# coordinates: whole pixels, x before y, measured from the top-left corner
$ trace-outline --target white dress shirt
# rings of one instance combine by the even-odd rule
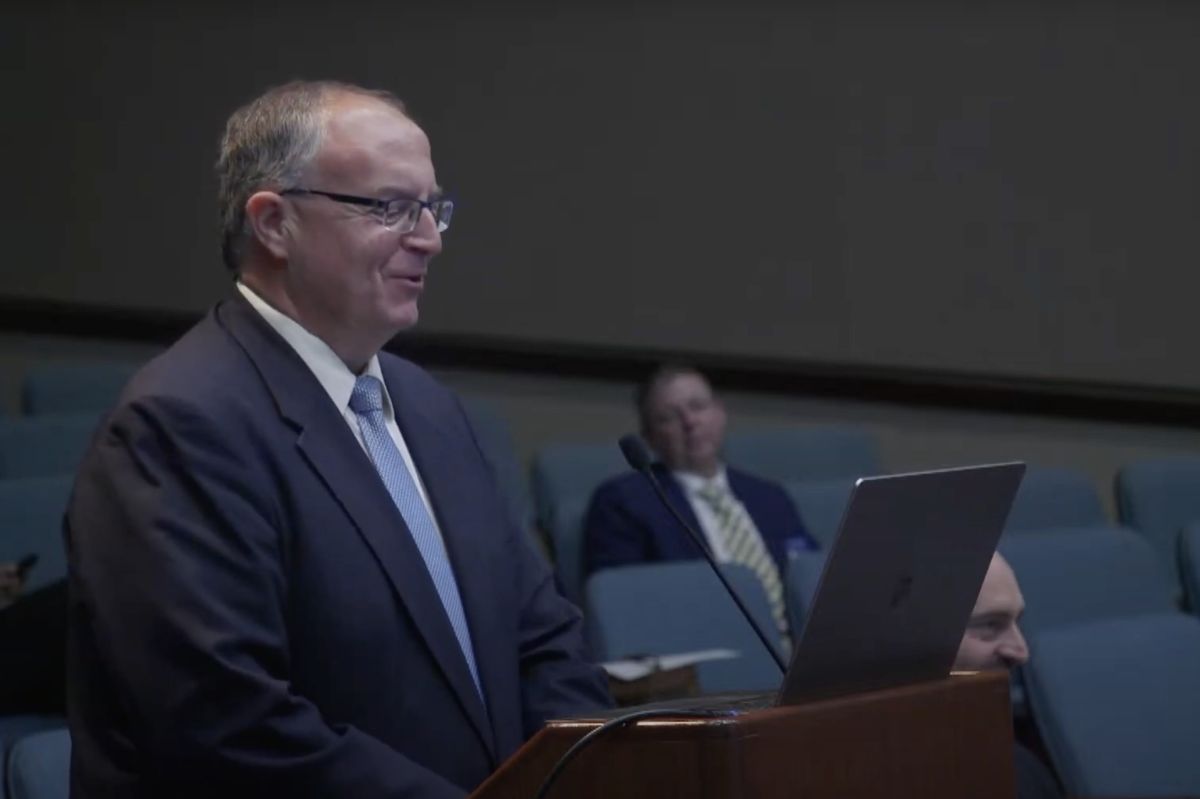
[[[721,464],[712,479],[694,473],[679,471],[671,472],[681,486],[694,512],[715,560],[721,563],[729,562],[730,557],[723,540],[718,534],[718,524],[712,505],[701,496],[700,492],[707,486],[714,485],[729,490],[735,502],[740,505],[740,501],[729,487],[725,466]]]
[[[307,330],[294,320],[270,305],[239,280],[237,288],[250,304],[277,333],[291,346],[311,371],[341,414],[361,447],[367,451],[357,418],[349,403],[357,377],[325,342]],[[382,385],[383,411],[386,429],[392,438],[413,478],[424,504],[441,536],[436,516],[432,510],[427,491],[396,421],[387,385],[383,377],[377,356],[372,356],[363,373],[377,378]]]

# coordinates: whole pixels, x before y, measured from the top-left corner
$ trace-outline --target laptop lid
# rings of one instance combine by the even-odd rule
[[[851,494],[836,538],[829,551],[809,614],[794,645],[791,663],[775,700],[786,705],[947,677],[1025,469],[1024,463],[1015,462],[858,479]]]

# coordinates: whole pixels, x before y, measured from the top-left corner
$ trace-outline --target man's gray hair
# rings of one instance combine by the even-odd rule
[[[271,89],[234,112],[226,123],[216,166],[218,181],[218,209],[221,228],[221,250],[224,263],[231,272],[237,273],[251,232],[245,213],[246,202],[254,193],[264,190],[280,191],[296,187],[301,176],[318,152],[324,132],[330,98],[340,94],[353,94],[376,98],[408,116],[404,103],[391,93],[334,81],[295,81]]]

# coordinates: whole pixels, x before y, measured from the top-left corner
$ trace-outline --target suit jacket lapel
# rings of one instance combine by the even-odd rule
[[[422,557],[389,493],[338,409],[334,407],[305,363],[240,296],[218,307],[218,317],[253,359],[273,396],[281,415],[297,428],[297,445],[302,455],[334,495],[372,551],[447,678],[462,707],[492,755],[496,757],[492,733],[460,647]],[[435,482],[426,475],[427,489]]]
[[[493,533],[497,526],[506,524],[506,516],[493,517],[486,512],[494,503],[474,500],[469,492],[487,490],[487,484],[463,485],[463,476],[479,472],[479,463],[467,460],[473,450],[463,448],[463,434],[446,430],[409,395],[398,370],[385,361],[381,364],[400,429],[424,484],[445,542],[462,601],[473,645],[477,669],[497,738],[500,739],[500,692],[519,690],[503,681],[495,653],[509,651],[513,643],[505,636],[506,622],[496,614],[494,586],[497,578],[487,553],[490,541],[500,540]]]

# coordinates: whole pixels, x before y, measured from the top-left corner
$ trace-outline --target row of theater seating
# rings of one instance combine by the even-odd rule
[[[1070,532],[1052,543],[1046,558],[1035,558],[1031,579],[1022,578],[1029,609],[1038,608],[1023,626],[1030,640],[1031,661],[1015,675],[1021,712],[1033,719],[1070,796],[1185,796],[1200,792],[1200,766],[1195,747],[1200,738],[1200,620],[1179,611],[1155,572],[1124,579],[1120,573],[1124,548],[1138,539],[1118,529]],[[776,668],[703,562],[689,562],[621,568],[599,573],[588,582],[585,598],[595,645],[607,656],[674,653],[717,648],[737,649],[741,658],[700,663],[697,676],[704,692],[775,688],[780,681]],[[763,629],[773,629],[767,600],[755,576],[740,566],[723,567]],[[794,560],[789,566],[789,591],[811,590],[810,575],[797,580]],[[1157,566],[1148,550],[1140,550],[1136,567]],[[1029,565],[1033,547],[1013,559],[1016,569]],[[1095,537],[1095,554],[1085,540]]]
[[[1200,456],[1128,465],[1117,478],[1117,505],[1124,528],[1110,523],[1090,477],[1070,470],[1032,467],[1023,482],[1001,547],[1013,563],[1028,601],[1027,626],[1035,656],[1028,675],[1029,702],[1069,790],[1097,794],[1097,787],[1123,783],[1098,781],[1092,770],[1129,759],[1103,755],[1110,742],[1096,740],[1071,704],[1076,696],[1100,697],[1089,718],[1125,712],[1130,720],[1152,719],[1170,733],[1169,740],[1150,735],[1160,756],[1171,755],[1173,742],[1200,739],[1196,702],[1200,700],[1200,631],[1195,620],[1179,614],[1175,598],[1182,587],[1192,610],[1200,607]],[[601,573],[584,586],[580,570],[582,520],[593,489],[603,480],[626,469],[614,443],[568,444],[546,447],[537,453],[527,479],[505,421],[484,403],[468,400],[465,405],[517,520],[543,530],[566,591],[585,608],[592,640],[602,658],[726,646],[744,653],[740,659],[702,664],[698,672],[704,689],[771,687],[778,678],[771,663],[702,566],[692,563],[637,567]],[[22,416],[0,420],[0,560],[11,560],[33,550],[42,556],[31,577],[31,589],[66,574],[58,527],[74,468],[104,407],[109,406],[134,367],[95,364],[84,367],[50,366],[31,371],[22,388]],[[869,432],[852,427],[788,428],[737,434],[727,444],[729,461],[783,482],[815,536],[826,546],[832,539],[856,476],[883,472],[877,442]],[[11,797],[65,796],[63,756],[70,746],[63,732],[25,735],[56,720],[0,718],[0,738],[21,739],[8,755]],[[821,566],[821,556],[796,553],[787,570],[789,611],[799,622]],[[753,576],[735,567],[726,567],[761,619],[768,615],[765,597]],[[1148,776],[1188,781],[1200,791],[1200,775],[1176,774],[1165,761]],[[1142,655],[1162,656],[1121,673],[1109,667],[1119,648],[1123,664]],[[1060,663],[1088,663],[1088,670],[1072,676]],[[1080,693],[1079,674],[1096,674],[1087,691]],[[1192,680],[1170,670],[1181,663],[1191,668]],[[1064,703],[1068,719],[1057,719],[1056,703]],[[1090,652],[1095,659],[1071,660],[1076,652]],[[1190,702],[1176,695],[1190,689]],[[1114,651],[1103,651],[1107,636]]]
[[[1185,765],[1195,761],[1196,719],[1200,712],[1200,681],[1193,666],[1200,661],[1200,622],[1176,613],[1133,618],[1119,618],[1037,634],[1032,638],[1034,656],[1027,668],[1031,700],[1051,757],[1071,796],[1194,796],[1200,774]],[[14,799],[65,799],[68,795],[66,768],[70,755],[70,738],[63,728],[31,732],[15,742],[7,756],[7,794]]]
[[[748,470],[778,480],[790,494],[811,534],[826,548],[833,540],[856,477],[883,473],[874,440],[868,432],[854,428],[826,427],[818,428],[790,428],[730,435],[726,449],[728,460]],[[1186,590],[1191,605],[1200,605],[1200,587],[1196,570],[1197,544],[1200,540],[1200,456],[1132,463],[1121,470],[1116,479],[1120,523],[1133,532],[1152,553],[1172,594]],[[626,469],[615,447],[608,445],[552,445],[535,454],[532,473],[538,524],[548,537],[565,591],[577,601],[583,596],[582,547],[584,517],[592,493],[602,481]],[[1006,524],[1005,540],[1028,533],[1085,528],[1107,529],[1113,526],[1089,475],[1067,468],[1030,466],[1023,480]]]
[[[1171,584],[1151,546],[1141,536],[1123,527],[1092,524],[1007,533],[1000,545],[1018,575],[1028,604],[1025,626],[1032,628],[1056,626],[1119,613],[1149,612],[1177,607]],[[33,551],[40,557],[29,577],[28,590],[35,590],[65,577],[65,558],[59,533],[61,516],[71,485],[71,476],[0,480],[0,557],[11,560]],[[787,573],[788,608],[795,620],[802,619],[823,565],[824,554],[800,552],[792,554]],[[1180,548],[1185,582],[1193,599],[1200,579],[1200,524],[1185,529]],[[593,583],[601,576],[611,581],[616,575],[598,575],[590,582],[581,602],[591,619],[598,619]],[[627,653],[608,645],[597,650],[604,655],[620,656]],[[644,615],[624,616],[634,624],[648,619]],[[1199,605],[1190,598],[1188,605],[1195,610]],[[623,617],[619,610],[612,614],[616,620]],[[840,485],[835,491],[844,502]]]
[[[551,445],[537,452],[532,466],[532,503],[507,424],[482,401],[466,402],[483,447],[494,466],[514,518],[537,525],[546,536],[565,592],[575,601],[582,600],[582,525],[587,506],[595,486],[626,469],[615,446],[607,444]],[[76,412],[0,419],[0,481],[0,519],[15,516],[6,526],[16,538],[0,539],[0,558],[36,551],[44,558],[37,571],[39,577],[61,575],[61,554],[56,542],[39,541],[36,532],[44,527],[22,521],[25,516],[52,518],[67,490],[64,481],[77,464],[101,413],[59,402]],[[811,532],[825,546],[832,540],[856,476],[883,472],[876,443],[868,432],[852,428],[826,427],[781,429],[730,435],[727,448],[730,462],[780,481],[790,493]],[[1200,456],[1129,464],[1116,477],[1117,501],[1121,520],[1155,550],[1166,580],[1193,605],[1200,604],[1200,579],[1195,572],[1200,526]],[[1006,527],[1009,534],[1067,528],[1102,528],[1111,525],[1089,476],[1069,469],[1032,466],[1023,481]]]

